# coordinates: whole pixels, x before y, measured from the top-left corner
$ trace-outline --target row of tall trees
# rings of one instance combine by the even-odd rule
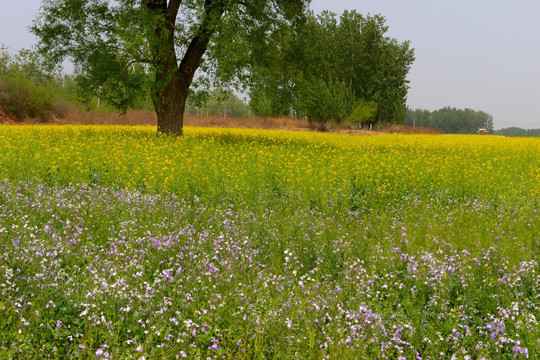
[[[445,133],[460,134],[471,134],[476,133],[481,127],[490,132],[493,132],[493,116],[482,111],[478,111],[470,109],[461,109],[445,107],[432,112],[424,109],[408,110],[405,125],[414,126],[419,126],[431,128]]]
[[[365,16],[355,11],[345,11],[339,18],[334,13],[324,12],[319,15],[309,13],[304,21],[289,25],[282,24],[273,28],[267,41],[254,49],[254,55],[264,52],[264,56],[253,56],[251,64],[250,90],[251,108],[260,116],[283,116],[296,115],[306,117],[322,130],[328,120],[350,120],[358,126],[380,123],[404,122],[406,115],[406,99],[408,88],[407,75],[414,60],[414,52],[408,41],[402,43],[385,35],[388,29],[383,15]]]

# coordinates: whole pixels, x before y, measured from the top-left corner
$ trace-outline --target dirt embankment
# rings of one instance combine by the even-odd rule
[[[15,125],[17,125],[17,123],[3,111],[3,110],[0,106],[0,124]]]

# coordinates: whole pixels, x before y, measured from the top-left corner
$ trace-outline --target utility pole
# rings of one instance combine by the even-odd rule
[[[0,75],[3,79],[4,75],[4,66],[5,52],[8,48],[8,46],[7,48],[3,42],[1,46],[1,52],[0,65],[1,73]]]
[[[101,94],[101,84],[98,89],[98,93],[96,94],[98,94],[97,103],[97,108],[98,112],[100,110]]]

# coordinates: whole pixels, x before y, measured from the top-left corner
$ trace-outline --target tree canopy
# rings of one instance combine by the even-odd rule
[[[361,102],[372,104],[373,113],[368,117],[372,123],[404,122],[406,114],[406,97],[408,89],[407,75],[414,60],[414,52],[407,41],[402,43],[385,35],[388,29],[383,15],[364,16],[355,11],[346,11],[338,18],[335,13],[325,12],[318,15],[308,14],[305,22],[275,28],[264,47],[267,57],[252,56],[251,104],[257,113],[261,109],[272,109],[271,115],[286,115],[296,113],[316,121],[325,122],[329,118],[340,120],[345,118],[352,113],[354,104]],[[322,99],[315,101],[309,101],[310,95],[330,92],[331,88],[336,95],[335,104],[331,113],[309,108],[309,104],[325,103]],[[344,91],[338,91],[338,83],[347,88],[349,99],[343,100]]]
[[[158,133],[174,135],[182,135],[183,115],[188,94],[212,81],[245,81],[246,75],[241,69],[247,66],[246,55],[251,47],[265,42],[270,29],[277,24],[292,24],[305,14],[309,0],[119,0],[115,1],[97,0],[44,0],[42,8],[31,30],[39,37],[39,51],[53,64],[61,64],[65,59],[70,59],[89,94],[100,92],[109,97],[109,101],[120,109],[126,109],[149,89],[158,118]]]

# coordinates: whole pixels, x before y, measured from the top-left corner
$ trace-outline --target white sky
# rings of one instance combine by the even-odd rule
[[[446,106],[482,110],[493,115],[496,128],[515,126],[526,128],[540,128],[540,10],[540,0],[330,0],[312,0],[312,9],[317,13],[323,10],[331,10],[339,15],[344,9],[355,10],[364,14],[381,14],[386,17],[390,35],[401,41],[410,40],[417,56],[409,76],[410,86],[408,104],[411,108],[422,108],[433,110]],[[13,54],[24,48],[30,48],[37,40],[27,31],[40,8],[41,0],[0,0],[0,43],[7,45],[9,53]]]

